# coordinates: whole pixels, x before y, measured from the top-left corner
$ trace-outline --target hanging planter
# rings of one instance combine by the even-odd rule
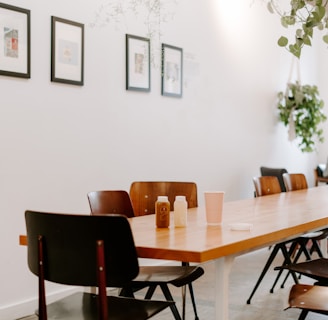
[[[278,93],[278,101],[279,119],[285,126],[289,127],[290,133],[290,137],[299,139],[298,146],[302,152],[313,152],[315,149],[315,141],[324,142],[323,129],[319,127],[322,122],[326,121],[327,117],[323,112],[324,102],[319,97],[318,86],[302,85],[297,81],[294,83],[288,83],[287,88],[285,93],[281,92]]]

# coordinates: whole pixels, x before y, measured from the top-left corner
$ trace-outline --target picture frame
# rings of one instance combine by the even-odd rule
[[[31,40],[30,31],[30,10],[18,7],[0,3],[0,75],[24,78],[31,78],[31,61],[30,54],[31,50],[30,47]]]
[[[150,39],[134,35],[126,34],[126,90],[132,90],[148,92],[151,90],[150,77],[151,77],[150,64]]]
[[[184,49],[163,43],[162,44],[162,63],[161,70],[162,68],[161,77],[161,92],[163,96],[182,97],[183,85],[183,50]]]
[[[61,18],[53,16],[51,18],[51,81],[56,82],[75,85],[84,85],[84,24]]]

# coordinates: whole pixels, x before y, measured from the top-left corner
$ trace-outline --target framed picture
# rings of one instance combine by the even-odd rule
[[[75,22],[52,16],[51,29],[51,81],[75,85],[84,85],[84,25],[80,23]]]
[[[0,3],[0,75],[10,76],[24,78],[31,78],[30,67],[30,10],[25,9]]]
[[[146,38],[130,35],[126,34],[126,90],[150,91],[150,40]]]
[[[183,52],[182,48],[180,48],[165,44],[162,44],[162,70],[161,74],[162,80],[162,87],[161,91],[164,96],[182,97],[182,88],[183,80],[182,82],[183,74]]]

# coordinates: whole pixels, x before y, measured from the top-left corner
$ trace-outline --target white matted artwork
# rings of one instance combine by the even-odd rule
[[[0,75],[11,76],[23,78],[30,78],[30,10],[25,9],[0,3]]]
[[[182,82],[183,72],[183,52],[182,48],[180,48],[162,43],[162,71],[161,75],[162,81],[162,95],[167,96],[182,97],[182,86],[183,80]]]
[[[127,34],[126,37],[126,90],[150,91],[150,40],[146,38],[141,37]]]
[[[77,85],[83,85],[84,81],[84,26],[83,24],[52,16],[52,37],[51,66],[51,81]]]

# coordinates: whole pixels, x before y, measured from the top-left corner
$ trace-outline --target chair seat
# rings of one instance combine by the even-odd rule
[[[80,292],[71,295],[56,302],[52,303],[47,306],[48,316],[48,320],[56,320],[60,319],[71,320],[99,320],[98,309],[98,296],[93,294]],[[107,296],[108,308],[108,319],[113,320],[138,320],[147,319],[155,315],[160,311],[175,303],[169,301],[143,300],[113,296]]]
[[[133,281],[134,284],[144,284],[146,283],[150,285],[155,284],[165,283],[169,283],[177,287],[180,287],[192,282],[197,279],[204,274],[204,269],[199,266],[146,266],[142,267],[142,265],[139,269],[139,273],[137,277]]]
[[[327,298],[328,292],[328,288],[326,287],[309,285],[301,284],[295,284],[292,288],[289,295],[289,308],[294,308],[305,309],[309,311],[320,312],[318,313],[328,314],[328,302]]]
[[[319,258],[321,259],[317,259],[299,263],[287,265],[283,266],[275,267],[275,270],[284,269],[286,269],[306,276],[318,281],[320,284],[324,285],[328,285],[328,259],[324,258]]]

